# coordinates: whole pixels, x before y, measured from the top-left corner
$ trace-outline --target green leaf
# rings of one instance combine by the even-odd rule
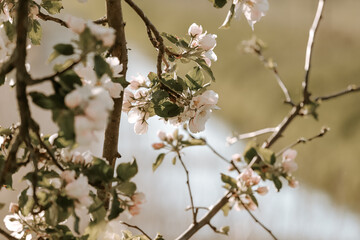
[[[45,109],[49,109],[52,110],[56,108],[63,108],[64,106],[63,100],[60,96],[54,95],[47,96],[42,93],[34,91],[29,93],[34,103],[40,107]]]
[[[217,8],[221,8],[226,5],[227,1],[228,0],[210,0],[208,1],[212,2],[214,7]]]
[[[161,80],[160,78],[161,83],[163,84],[169,88],[175,91],[180,93],[184,90],[182,84],[177,81],[173,79],[170,79],[166,80],[162,78]]]
[[[136,184],[132,182],[122,182],[124,183],[120,183],[117,187],[118,190],[124,194],[128,196],[132,196],[135,192],[137,188]]]
[[[93,223],[98,223],[104,220],[104,219],[106,215],[106,209],[104,208],[104,204],[100,199],[96,197],[93,204],[91,205],[89,209],[89,213],[91,213],[93,219]]]
[[[156,114],[161,117],[166,118],[174,117],[180,114],[180,113],[184,110],[174,103],[173,103],[170,101],[165,101],[158,105],[155,105],[154,108]]]
[[[249,194],[249,195],[252,200],[256,205],[257,206],[258,206],[258,202],[256,198],[253,194]]]
[[[55,226],[58,224],[58,212],[59,214],[58,207],[54,204],[52,204],[50,208],[46,209],[45,214],[45,220],[47,224],[54,227]]]
[[[206,64],[205,60],[199,58],[194,61],[199,64],[199,65],[203,70],[207,72],[207,73],[211,78],[214,82],[215,80],[215,78],[213,73],[210,67]]]
[[[163,161],[166,154],[164,153],[160,153],[162,154],[159,154],[155,162],[153,163],[152,168],[152,169],[154,173],[156,169],[160,166]],[[176,156],[175,159],[176,161]]]
[[[226,29],[230,28],[230,26],[231,22],[235,15],[235,6],[237,5],[233,4],[232,4],[226,18],[224,22],[220,27],[220,29]]]
[[[82,84],[80,77],[72,70],[69,70],[59,76],[60,81],[59,82],[59,83],[64,91],[66,92],[66,94],[74,90],[76,85],[81,86]]]
[[[48,13],[52,14],[56,14],[60,12],[63,7],[61,0],[42,0],[41,7],[42,7],[47,10]]]
[[[236,179],[233,179],[235,178],[229,176],[222,173],[221,174],[221,180],[225,183],[229,184],[232,188],[237,188],[237,183]]]
[[[228,235],[229,231],[230,231],[230,227],[228,226],[224,226],[222,227],[221,227],[220,231],[226,235]]]
[[[178,37],[174,36],[174,35],[163,32],[163,33],[160,34],[172,43],[174,43],[174,44],[178,42]]]
[[[155,91],[152,95],[152,99],[151,100],[154,104],[158,104],[163,100],[169,97],[169,96],[168,92],[167,92],[163,90],[159,90]]]
[[[61,109],[59,110],[53,110],[53,118],[54,122],[56,122],[60,129],[61,136],[65,138],[65,140],[74,140],[75,138],[74,125],[74,113],[70,110],[65,109]]]
[[[263,148],[259,147],[258,149],[257,147],[257,152],[263,160],[269,163],[273,164],[272,162],[274,161],[275,163],[274,159],[276,160],[275,154],[272,150],[265,148]]]
[[[104,58],[99,55],[95,55],[94,60],[94,69],[98,78],[100,79],[104,74],[107,74],[108,76],[112,76],[112,71],[109,65],[104,59]]]
[[[116,78],[112,78],[112,81],[116,83],[120,83],[124,89],[131,83],[127,82],[124,76],[121,77]]]
[[[108,217],[108,219],[109,221],[118,217],[120,213],[124,211],[124,209],[120,207],[120,200],[119,202],[117,194],[115,190],[113,190],[112,193],[113,198],[111,208],[110,213]]]
[[[157,233],[157,234],[154,240],[165,240],[161,234]]]
[[[94,157],[94,159],[91,165],[91,166],[84,170],[84,174],[88,177],[89,181],[90,184],[94,186],[100,186],[104,183],[107,183],[112,180],[113,176],[113,168],[105,161],[99,158]]]
[[[231,209],[231,207],[229,203],[227,202],[221,209],[223,212],[223,214],[225,217],[229,215],[228,214]]]
[[[174,156],[172,160],[172,164],[175,165],[176,164],[177,156]]]
[[[273,179],[273,183],[274,181],[275,187],[276,187],[278,192],[279,192],[282,187],[282,183],[280,179],[278,177],[274,176]]]
[[[200,67],[196,66],[193,69],[188,72],[185,76],[187,81],[186,82],[188,87],[192,90],[196,90],[202,88],[205,78],[204,75],[201,70]]]
[[[257,156],[257,150],[256,152],[257,145],[255,141],[253,140],[251,141],[249,141],[246,146],[244,150],[244,157],[246,162],[249,163],[250,163],[252,159],[256,156]]]
[[[4,209],[5,204],[4,203],[0,203],[0,211],[3,207]]]
[[[42,36],[42,29],[40,23],[36,20],[32,20],[30,17],[29,21],[29,25],[28,36],[30,39],[32,44],[35,45],[40,45]]]
[[[16,34],[16,30],[15,25],[11,23],[8,21],[4,22],[3,23],[6,34],[10,41],[12,41],[14,38]]]
[[[138,170],[138,165],[137,167],[136,159],[134,159],[133,162],[126,163],[122,163],[118,166],[116,171],[117,173],[117,177],[121,180],[125,182],[128,181],[137,174]]]
[[[69,56],[73,54],[74,54],[74,47],[70,44],[57,44],[53,47],[55,51],[62,55]]]

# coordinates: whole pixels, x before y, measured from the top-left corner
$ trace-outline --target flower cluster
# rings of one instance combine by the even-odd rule
[[[113,102],[108,93],[104,88],[100,87],[93,87],[93,88],[88,85],[83,85],[85,86],[78,87],[73,91],[68,94],[65,98],[65,102],[66,106],[78,113],[75,117],[74,126],[75,124],[76,141],[81,145],[87,145],[91,143],[95,136],[93,131],[99,130],[103,130],[106,125],[109,112],[113,109]]]
[[[217,35],[213,34],[207,34],[207,32],[203,33],[203,29],[201,25],[196,25],[198,24],[194,23],[188,28],[188,33],[191,37],[191,39],[190,46],[196,49],[201,51],[201,55],[209,67],[211,66],[211,61],[217,61],[217,56],[214,52],[213,49],[215,48]]]
[[[91,33],[95,36],[97,40],[102,41],[104,47],[110,47],[114,44],[115,38],[115,30],[112,28],[105,27],[101,25],[96,24],[91,21],[87,21],[87,22],[83,19],[73,16],[68,15],[65,20],[67,25],[74,33],[81,34],[87,28],[89,29]]]
[[[85,176],[81,174],[78,178],[74,178],[76,177],[76,175],[75,171],[65,170],[67,171],[65,171],[61,173],[61,177],[64,181],[66,185],[64,189],[67,196],[70,198],[75,200],[75,206],[79,208],[83,207],[89,207],[93,202],[92,198],[89,196],[90,190],[90,186],[88,183],[88,178]]]
[[[129,206],[128,211],[129,209],[129,213],[133,216],[138,215],[140,212],[140,205],[144,203],[145,201],[145,195],[142,193],[135,193],[131,198],[133,204]]]

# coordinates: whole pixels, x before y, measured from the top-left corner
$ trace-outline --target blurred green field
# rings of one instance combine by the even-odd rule
[[[207,31],[218,35],[218,44],[215,50],[219,60],[213,66],[217,80],[213,87],[220,95],[220,110],[216,114],[230,124],[235,131],[242,133],[277,125],[288,112],[289,106],[282,104],[283,96],[271,72],[264,68],[256,57],[243,54],[239,48],[241,41],[248,39],[254,34],[267,43],[268,49],[264,54],[278,62],[279,73],[294,99],[299,99],[304,72],[303,68],[308,31],[316,11],[317,1],[311,0],[297,1],[293,0],[281,1],[270,1],[270,10],[260,23],[255,24],[255,32],[252,32],[244,18],[234,21],[230,30],[217,30],[226,16],[228,6],[220,10],[213,8],[207,0],[138,0],[138,4],[159,30],[182,36],[186,34],[188,26],[194,22],[202,25]],[[274,146],[278,150],[301,137],[309,137],[318,133],[322,126],[329,126],[331,130],[328,135],[311,143],[297,148],[299,151],[298,160],[300,167],[296,174],[302,183],[309,187],[323,190],[330,194],[336,203],[346,206],[359,213],[360,163],[360,94],[356,93],[320,104],[319,112],[319,121],[309,118],[297,119],[285,133],[285,137]],[[310,81],[310,90],[314,96],[325,95],[344,89],[350,84],[360,84],[360,16],[358,12],[360,5],[359,0],[344,0],[342,1],[327,1],[324,15],[315,44]],[[154,71],[155,67],[156,52],[147,39],[145,27],[132,10],[125,6],[127,38],[130,48],[139,48],[154,59]],[[82,11],[83,15],[95,19],[105,15],[104,2],[96,0],[89,0],[87,7],[71,1],[66,1],[65,8],[68,13]]]

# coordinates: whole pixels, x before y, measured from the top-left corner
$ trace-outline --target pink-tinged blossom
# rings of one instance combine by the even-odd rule
[[[289,186],[293,188],[297,188],[299,186],[299,182],[297,180],[293,179],[292,179],[288,181]]]
[[[87,177],[81,174],[77,179],[67,184],[65,188],[65,192],[67,196],[78,201],[76,202],[82,206],[89,207],[92,203],[93,202],[90,196],[89,197],[90,188]]]
[[[283,157],[282,162],[282,167],[284,172],[287,173],[291,173],[297,170],[298,166],[296,162],[295,161],[296,155],[297,157],[297,151],[295,150],[289,149],[285,151],[282,156]]]
[[[145,85],[146,81],[146,78],[143,76],[139,74],[135,77],[133,76],[130,82],[130,83],[129,87],[134,90],[136,90],[141,87]]]
[[[210,115],[213,109],[217,109],[216,105],[218,101],[218,94],[211,90],[208,90],[203,93],[193,98],[190,107],[195,110],[195,116],[193,117],[189,120],[189,128],[191,132],[196,133],[204,130],[206,121],[210,118]]]
[[[93,35],[100,41],[102,41],[104,46],[106,47],[110,47],[114,44],[115,40],[115,31],[113,28],[107,27],[93,23],[92,21],[88,21],[87,24],[88,27]]]
[[[132,204],[129,208],[129,213],[133,216],[138,215],[140,212],[140,207],[139,205],[144,203],[145,201],[145,195],[142,193],[135,193],[131,198],[133,202],[133,206]]]
[[[267,186],[261,186],[263,187],[258,187],[256,191],[258,194],[262,195],[266,195],[268,193],[269,189],[269,187]]]
[[[80,34],[84,31],[86,26],[86,22],[85,20],[74,16],[68,15],[65,17],[65,21],[70,30],[71,30],[75,33]]]
[[[19,210],[19,205],[16,203],[11,202],[9,208],[9,212],[15,214],[13,213],[17,213]]]
[[[202,26],[200,25],[196,25],[198,24],[194,23],[189,27],[188,32],[188,33],[192,38],[193,36],[193,38],[202,34],[203,30]]]
[[[236,153],[232,155],[232,160],[238,162],[242,161],[241,160],[241,156],[242,158],[241,154],[237,153]]]
[[[250,26],[254,29],[254,24],[259,21],[264,16],[265,16],[269,8],[269,5],[268,0],[235,0],[236,4],[235,10],[235,14],[237,13],[239,9],[241,10],[248,22]]]
[[[158,136],[160,140],[165,141],[167,140],[167,137],[165,132],[160,130],[157,132],[157,136]]]
[[[203,33],[205,34],[200,35],[198,40],[198,44],[199,48],[200,48],[206,51],[213,50],[216,45],[216,41],[217,35],[213,34],[209,34]]]
[[[260,182],[261,179],[260,176],[256,175],[252,169],[250,168],[246,168],[238,177],[238,183],[239,187],[245,186],[246,188],[249,187],[256,185]]]
[[[76,174],[75,171],[71,170],[67,170],[63,171],[60,175],[61,179],[63,179],[66,183],[67,184],[71,183],[71,182],[75,181]]]
[[[72,160],[75,164],[88,165],[92,163],[93,159],[92,153],[90,151],[86,151],[82,153],[76,151],[73,153]]]
[[[134,126],[134,132],[139,135],[145,134],[148,130],[148,122],[147,124],[146,120],[141,119],[137,121]]]

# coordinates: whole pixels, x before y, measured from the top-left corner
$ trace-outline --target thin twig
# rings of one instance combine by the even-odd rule
[[[227,235],[227,233],[220,231],[214,226],[209,222],[208,225],[214,232],[220,234]]]
[[[239,141],[240,140],[251,138],[265,134],[270,133],[272,133],[277,131],[280,129],[277,127],[273,128],[266,128],[262,129],[252,132],[241,134],[236,137]]]
[[[120,223],[127,226],[128,227],[136,229],[139,231],[146,237],[150,240],[151,240],[151,236],[150,238],[149,235],[146,234],[142,229],[135,225],[132,225],[122,221],[120,221]]]
[[[269,68],[273,73],[276,80],[279,86],[283,92],[285,97],[285,101],[284,102],[293,106],[294,106],[294,104],[291,98],[288,90],[285,85],[281,79],[281,78],[276,67],[277,66],[271,66],[273,67]],[[266,66],[267,66],[268,62],[266,58],[264,56],[261,51],[254,49],[254,51],[257,55],[260,61]]]
[[[317,32],[320,21],[322,17],[325,0],[319,0],[318,5],[318,6],[314,20],[312,25],[309,31],[308,43],[307,44],[305,62],[305,68],[304,66],[305,72],[305,76],[303,84],[303,98],[304,104],[310,102],[310,98],[311,94],[308,90],[309,82],[309,77],[311,65],[312,55],[312,51],[313,49],[315,36]]]
[[[360,91],[360,87],[358,87],[354,85],[349,85],[346,90],[341,91],[327,96],[323,96],[315,98],[316,103],[317,102],[320,101],[324,101],[328,100],[345,95],[351,93]]]
[[[107,22],[108,21],[106,16],[103,16],[103,17],[97,20],[94,20],[93,23],[101,25],[105,25]]]
[[[79,59],[74,61],[71,65],[67,67],[63,70],[55,73],[48,76],[42,77],[43,78],[33,79],[34,80],[29,79],[27,82],[27,85],[34,85],[42,83],[46,81],[52,81],[57,77],[72,69],[72,68],[78,64],[82,61],[82,58]]]
[[[192,193],[190,183],[189,172],[186,166],[183,161],[180,153],[178,151],[177,153],[178,157],[181,163],[186,174],[186,182],[189,194],[190,199],[191,207],[193,218],[193,223],[196,224],[197,220],[196,218],[197,216],[194,205]]]
[[[12,236],[4,230],[1,228],[0,229],[0,234],[4,236],[9,240],[18,240],[16,238]]]
[[[304,143],[310,142],[315,139],[323,137],[330,129],[326,127],[325,127],[321,129],[320,133],[307,139],[302,137],[303,138],[300,138],[295,142],[286,147],[279,151],[276,155],[277,157],[279,156],[288,149],[292,148],[301,143],[306,144]]]
[[[37,16],[41,19],[45,21],[51,21],[59,24],[64,27],[68,28],[68,27],[65,21],[62,20],[58,18],[54,17],[50,15],[45,14],[40,11],[39,10],[39,14]]]
[[[222,155],[218,152],[204,139],[205,142],[207,147],[216,155],[221,159],[227,163],[232,165],[233,168],[240,174],[241,172],[234,162],[233,160],[228,160]]]
[[[17,52],[14,52],[9,59],[9,60],[2,64],[1,68],[0,69],[0,75],[1,77],[4,76],[13,70],[15,66],[14,64],[16,60],[16,56],[15,53]]]
[[[243,206],[248,213],[254,220],[257,223],[266,231],[273,237],[273,239],[277,240],[276,236],[272,233],[272,231],[268,228],[260,221],[259,221],[247,207],[244,203],[240,201]]]
[[[162,69],[162,64],[163,56],[165,51],[165,47],[163,42],[163,38],[161,36],[159,32],[156,28],[151,22],[145,15],[143,11],[131,0],[125,0],[125,1],[139,16],[143,21],[148,29],[148,35],[150,39],[154,46],[158,49],[157,68],[157,72],[159,79],[161,79]],[[154,39],[150,36],[152,36],[149,30],[153,33],[157,42],[155,46]]]

